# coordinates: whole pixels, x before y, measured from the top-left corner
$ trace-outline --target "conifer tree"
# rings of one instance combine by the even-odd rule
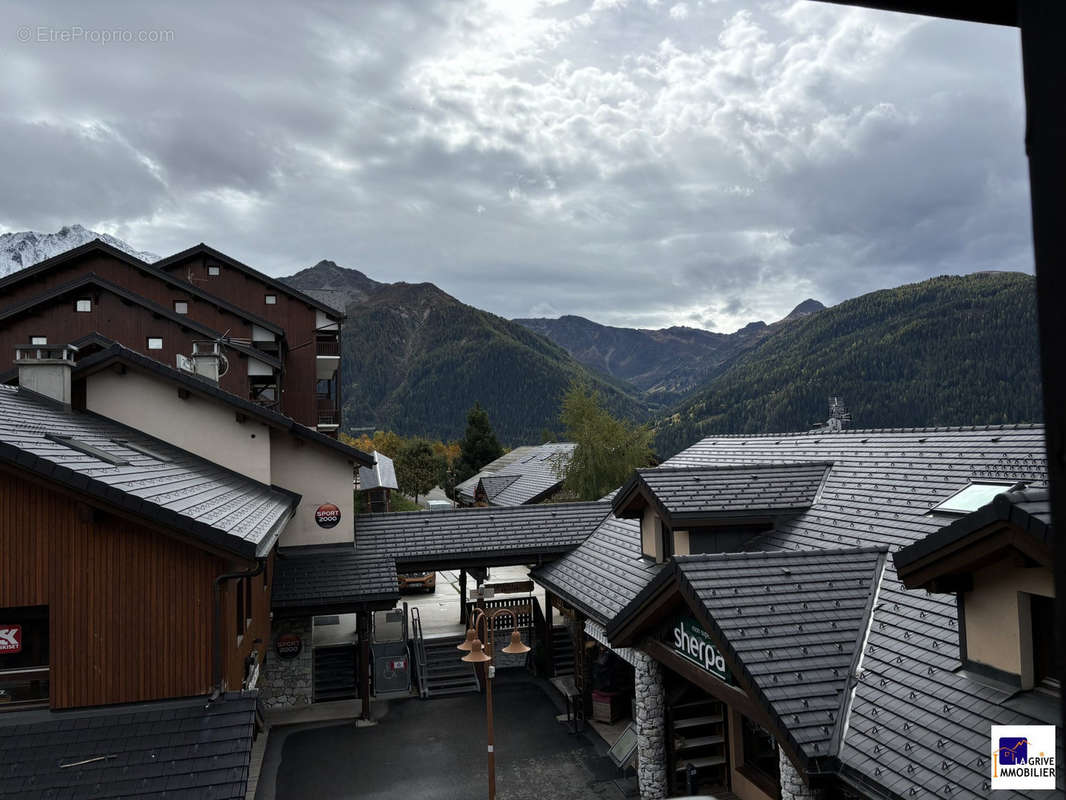
[[[503,451],[491,426],[487,413],[477,402],[468,413],[465,435],[460,443],[460,454],[456,466],[455,481],[459,483],[473,476],[487,464],[503,455]]]

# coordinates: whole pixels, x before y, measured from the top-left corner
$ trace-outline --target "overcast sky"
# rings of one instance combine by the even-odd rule
[[[382,281],[431,281],[464,301],[508,317],[575,313],[609,324],[652,327],[680,324],[729,332],[754,319],[772,321],[809,296],[830,304],[861,293],[941,274],[996,268],[1032,271],[1020,49],[1017,30],[854,9],[803,0],[570,0],[290,3],[14,3],[0,2],[0,232],[83,224],[164,256],[202,240],[273,275],[286,275],[326,257]]]

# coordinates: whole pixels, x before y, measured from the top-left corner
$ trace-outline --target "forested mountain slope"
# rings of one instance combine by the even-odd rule
[[[1042,419],[1034,277],[1022,273],[990,272],[939,278],[867,294],[801,319],[744,355],[657,425],[656,447],[659,457],[667,457],[703,436],[715,434],[801,431],[826,418],[828,395],[841,395],[853,415],[854,428],[961,425],[1038,421]]]

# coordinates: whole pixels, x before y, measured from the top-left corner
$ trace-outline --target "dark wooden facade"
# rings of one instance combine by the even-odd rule
[[[339,424],[339,374],[334,378],[331,396],[319,396],[317,374],[317,356],[340,356],[339,324],[336,330],[318,331],[318,308],[230,261],[194,248],[188,256],[164,260],[159,266],[168,272],[232,303],[237,304],[283,328],[286,336],[285,375],[282,396],[282,413],[313,427],[322,424]],[[332,320],[339,323],[342,314],[333,311]],[[218,275],[210,275],[210,267],[218,267]],[[265,301],[269,295],[276,302],[269,304]]]
[[[110,512],[90,498],[79,498],[47,483],[32,482],[3,470],[0,479],[0,610],[21,606],[49,606],[50,707],[57,709],[122,703],[206,694],[212,689],[213,676],[214,579],[222,573],[254,566],[198,547],[165,531]],[[245,661],[254,647],[261,655],[270,637],[270,565],[264,573],[248,580],[249,586],[233,580],[224,584],[222,610],[224,675],[229,689],[239,689],[245,673]],[[238,638],[237,608],[239,592],[250,599],[250,622]]]
[[[46,336],[48,344],[69,343],[89,334],[99,333],[168,366],[175,367],[177,354],[191,355],[194,341],[205,339],[203,334],[182,325],[178,322],[98,287],[92,287],[72,294],[45,301],[29,310],[0,322],[0,356],[5,370],[14,365],[15,346],[30,344],[33,336]],[[226,346],[224,352],[229,362],[229,369],[220,382],[221,387],[243,398],[249,397],[248,355]],[[92,310],[88,312],[75,312],[75,300],[82,297],[92,300]],[[162,337],[162,350],[148,350],[147,344],[148,337]]]

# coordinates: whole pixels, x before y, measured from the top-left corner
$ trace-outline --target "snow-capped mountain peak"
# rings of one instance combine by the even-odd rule
[[[80,246],[97,238],[110,245],[145,261],[152,262],[159,260],[160,256],[150,252],[137,250],[127,243],[108,234],[95,232],[78,224],[63,227],[55,233],[42,233],[31,231],[7,233],[0,235],[0,277],[4,277],[16,271]]]

